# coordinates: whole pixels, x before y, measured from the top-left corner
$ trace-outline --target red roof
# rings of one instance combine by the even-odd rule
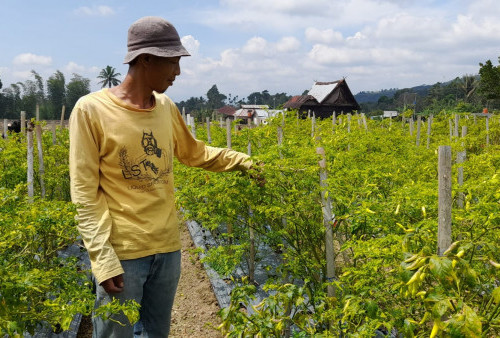
[[[219,112],[219,113],[230,116],[233,116],[236,111],[236,109],[234,107],[226,105],[216,110]]]

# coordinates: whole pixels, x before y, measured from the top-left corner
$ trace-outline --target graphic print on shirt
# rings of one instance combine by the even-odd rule
[[[120,150],[119,154],[123,177],[128,180],[139,181],[141,184],[132,184],[128,188],[142,192],[154,190],[156,184],[166,184],[168,179],[168,175],[172,170],[172,164],[166,150],[158,146],[157,140],[154,136],[152,131],[143,131],[142,139],[140,141],[142,151],[134,159],[129,155],[129,151],[124,145]]]

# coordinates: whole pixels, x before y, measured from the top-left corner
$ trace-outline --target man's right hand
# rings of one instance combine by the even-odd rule
[[[106,280],[99,284],[104,288],[104,290],[108,293],[118,293],[122,291],[124,286],[123,276],[121,273],[120,275],[110,278]]]

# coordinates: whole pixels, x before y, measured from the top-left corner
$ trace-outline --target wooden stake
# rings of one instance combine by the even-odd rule
[[[420,146],[420,142],[421,128],[421,117],[420,114],[417,118],[417,130],[416,145],[417,147]]]
[[[27,131],[27,185],[28,199],[30,203],[33,202],[34,190],[33,182],[34,172],[33,156],[34,152],[33,135],[33,126],[30,121]]]
[[[431,128],[432,123],[433,115],[430,115],[428,118],[427,123],[427,148],[428,150],[430,146]]]
[[[42,144],[42,129],[40,125],[41,124],[37,124],[35,129],[36,133],[37,145],[38,154],[39,168],[39,179],[41,190],[41,198],[45,198],[44,171],[43,147]]]
[[[37,103],[36,108],[36,116],[35,114],[36,118],[36,122],[38,122],[40,119],[39,105]]]
[[[457,114],[455,114],[454,132],[454,136],[458,138],[459,134],[459,115]]]
[[[65,105],[62,106],[61,114],[60,127],[62,128],[64,127],[65,111]]]
[[[21,133],[24,135],[26,132],[26,113],[25,111],[21,111]]]
[[[441,256],[444,251],[448,249],[452,242],[451,237],[452,233],[451,224],[452,209],[451,178],[451,146],[440,146],[438,156],[438,195],[438,248],[437,253]]]
[[[195,121],[194,116],[191,116],[190,118],[191,130],[193,136],[196,140],[196,125]]]
[[[211,136],[211,132],[210,117],[206,117],[207,133],[207,140],[210,145],[212,141]]]
[[[6,140],[8,137],[8,121],[9,120],[5,119],[3,121],[3,136]]]
[[[489,118],[487,115],[486,120],[486,145],[488,146],[490,144],[489,131]]]
[[[321,147],[316,149],[317,154],[321,155],[321,160],[319,161],[320,173],[321,196],[323,216],[323,223],[325,227],[325,235],[326,267],[326,278],[328,282],[332,282],[335,278],[335,260],[333,238],[333,232],[334,216],[331,209],[331,200],[327,192],[327,174],[325,149]],[[336,291],[334,285],[328,285],[327,292],[328,297],[335,297]]]
[[[253,221],[252,219],[253,213],[252,209],[249,205],[249,217],[248,221],[249,229],[249,246],[250,244],[249,251],[249,280],[252,284],[253,283],[255,279],[255,258],[256,254],[255,245],[255,235],[253,225]],[[250,157],[252,153],[251,150],[251,143],[249,138],[248,143],[247,152]]]
[[[231,149],[232,145],[231,140],[231,122],[229,118],[226,118],[226,134],[227,144],[227,148]]]
[[[57,141],[56,134],[56,121],[53,121],[52,126],[52,141],[53,145],[56,145]]]
[[[450,142],[452,142],[452,137],[453,123],[451,119],[447,119],[449,120],[449,134]]]

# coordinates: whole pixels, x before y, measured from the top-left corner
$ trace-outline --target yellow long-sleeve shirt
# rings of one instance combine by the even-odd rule
[[[192,137],[174,103],[166,95],[154,93],[156,104],[150,109],[139,109],[129,106],[104,88],[80,99],[75,106],[70,117],[70,162],[71,194],[73,202],[79,204],[79,230],[90,257],[93,273],[99,283],[124,272],[119,260],[139,258],[158,253],[173,252],[181,248],[177,216],[174,203],[173,162],[174,155],[184,164],[214,171],[247,170],[252,164],[246,154],[227,149],[210,147]]]

